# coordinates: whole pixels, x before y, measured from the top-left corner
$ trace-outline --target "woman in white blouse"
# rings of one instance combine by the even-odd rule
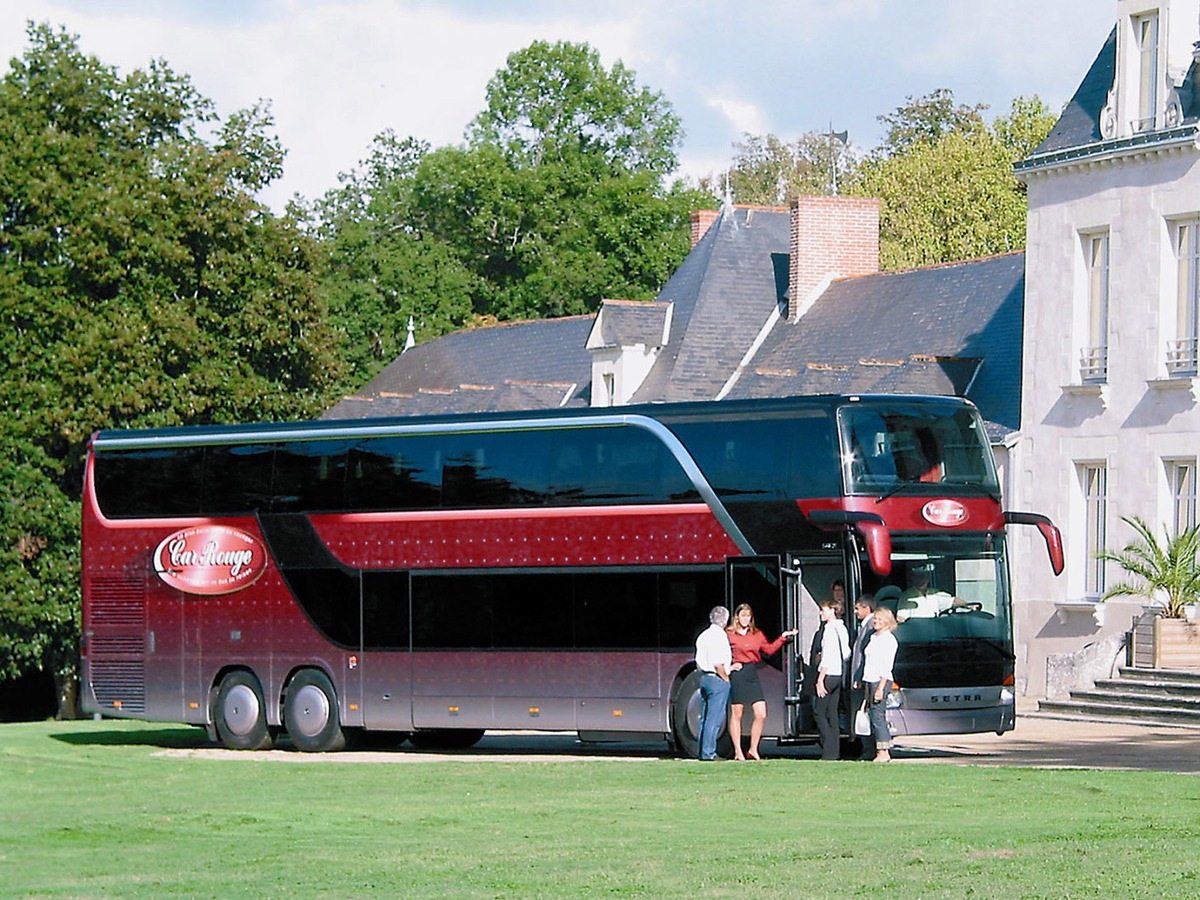
[[[865,690],[876,748],[875,762],[887,762],[891,760],[890,750],[892,737],[886,718],[885,695],[893,680],[893,667],[898,646],[894,632],[897,626],[895,615],[888,608],[880,607],[875,611],[873,619],[875,631],[866,647],[862,679]]]
[[[846,664],[851,654],[850,638],[842,617],[844,608],[842,600],[835,598],[821,602],[819,612],[822,623],[821,656],[815,686],[816,698],[813,704],[823,760],[838,760],[841,734],[839,720],[840,701]]]

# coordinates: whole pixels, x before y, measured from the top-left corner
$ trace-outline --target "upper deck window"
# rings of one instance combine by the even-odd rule
[[[945,493],[947,484],[973,486],[992,494],[999,494],[999,487],[991,451],[981,422],[975,410],[956,404],[889,402],[845,406],[839,412],[844,477],[848,494],[878,493],[909,485],[916,487],[927,485],[936,492]]]

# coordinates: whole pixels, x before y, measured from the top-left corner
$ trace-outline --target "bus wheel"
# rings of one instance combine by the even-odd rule
[[[671,728],[676,752],[682,757],[696,759],[699,754],[699,725],[701,704],[700,687],[701,673],[697,670],[692,670],[681,682],[672,697],[670,711]],[[730,758],[733,754],[732,742],[727,732],[727,718],[719,729],[716,752],[720,758]]]
[[[226,748],[242,750],[258,750],[271,748],[273,741],[266,722],[262,690],[259,681],[252,673],[244,671],[234,671],[227,674],[221,681],[214,710],[214,722],[218,739]]]
[[[305,752],[324,752],[342,750],[345,745],[345,737],[339,723],[336,695],[332,683],[324,673],[315,669],[304,669],[297,673],[288,686],[284,702],[284,725],[295,748]]]
[[[425,750],[458,750],[467,749],[475,745],[484,735],[484,729],[434,729],[425,731],[415,731],[410,736],[410,740],[415,748]]]

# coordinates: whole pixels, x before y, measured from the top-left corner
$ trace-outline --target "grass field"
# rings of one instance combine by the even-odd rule
[[[417,764],[267,761],[250,754],[232,760],[170,757],[163,748],[196,746],[204,735],[195,729],[139,723],[87,721],[0,725],[0,895],[20,897],[197,896],[438,896],[836,897],[841,896],[937,897],[1200,896],[1200,778],[1162,773],[1065,771],[937,765],[831,763],[791,759],[752,764],[708,763],[668,759],[571,761],[428,761]]]

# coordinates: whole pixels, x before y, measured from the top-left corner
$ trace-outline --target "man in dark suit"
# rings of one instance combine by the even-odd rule
[[[867,593],[859,596],[854,605],[854,612],[858,625],[851,656],[851,700],[852,704],[851,723],[853,724],[853,713],[864,706],[865,688],[862,682],[865,649],[874,631],[872,618],[877,605],[874,595]],[[869,734],[864,736],[860,735],[862,746],[861,759],[872,760],[876,754],[873,736]]]

